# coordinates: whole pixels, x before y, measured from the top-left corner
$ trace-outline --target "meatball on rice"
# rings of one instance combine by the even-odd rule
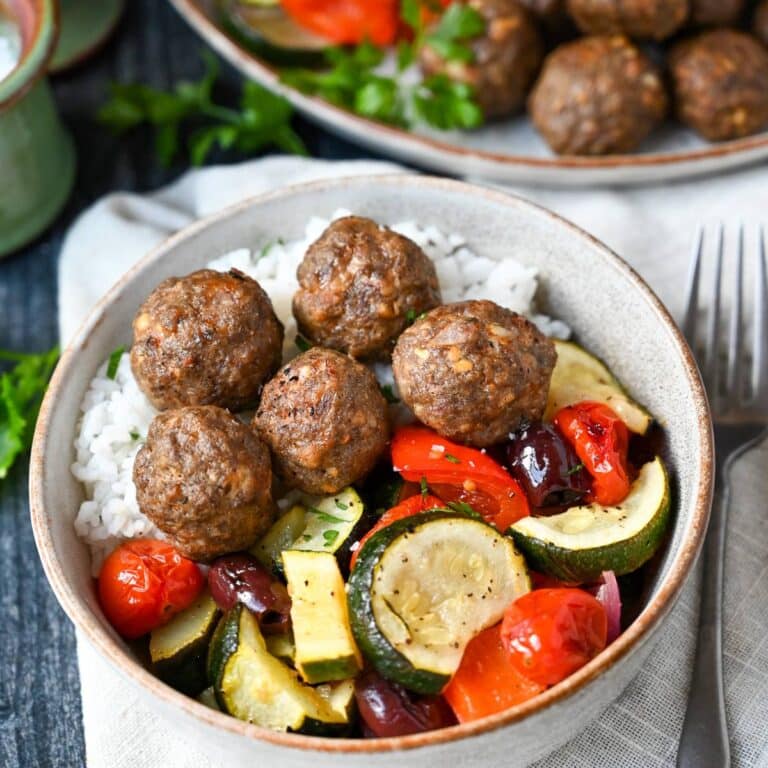
[[[215,405],[232,410],[239,410],[256,403],[263,384],[279,367],[282,353],[283,327],[274,312],[269,298],[256,281],[236,270],[225,273],[204,269],[184,277],[167,279],[152,292],[139,310],[133,322],[134,343],[131,350],[131,367],[140,387],[155,407],[161,410],[190,405]]]
[[[254,426],[271,449],[276,473],[290,486],[315,495],[333,494],[361,478],[370,471],[385,448],[389,437],[386,402],[374,376],[368,368],[349,357],[333,350],[313,348],[298,357],[282,368],[265,387],[259,408],[254,418]]]
[[[532,121],[553,150],[560,154],[585,155],[600,155],[629,152],[637,147],[664,118],[668,107],[668,99],[660,74],[648,58],[623,36],[596,36],[581,39],[559,47],[547,58],[541,75],[531,95],[529,106]]]
[[[490,301],[480,300],[447,305],[437,308],[418,321],[400,337],[393,356],[394,375],[402,398],[419,420],[447,438],[481,447],[489,446],[504,440],[524,422],[540,420],[545,408],[551,376],[556,360],[555,346],[527,319]]]
[[[293,310],[300,332],[315,344],[343,351],[356,358],[373,359],[388,359],[398,336],[416,316],[440,304],[441,299],[437,275],[433,264],[420,248],[409,239],[366,218],[351,216],[334,221],[308,250],[297,272],[299,288],[293,299]]]
[[[543,43],[532,15],[515,0],[468,0],[468,5],[479,13],[486,21],[486,31],[469,43],[473,53],[472,61],[447,60],[428,44],[422,49],[420,63],[426,76],[445,75],[453,80],[473,86],[476,100],[486,118],[500,118],[514,114],[524,107],[526,97],[541,64],[543,53]]]
[[[150,427],[145,445],[138,452],[134,465],[133,476],[139,508],[171,541],[183,555],[197,561],[208,561],[220,555],[249,548],[271,524],[275,515],[271,494],[272,476],[269,452],[251,427],[242,423],[225,410],[214,406],[199,406],[167,411],[156,416]]]
[[[768,126],[768,51],[756,40],[746,33],[725,29],[707,32],[678,44],[671,53],[670,70],[675,96],[677,114],[680,120],[709,140],[716,141],[738,138],[753,134]]]

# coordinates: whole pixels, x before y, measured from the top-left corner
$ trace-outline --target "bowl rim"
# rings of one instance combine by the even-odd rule
[[[36,426],[30,462],[30,513],[35,540],[46,576],[67,615],[88,640],[121,674],[169,706],[178,707],[193,718],[215,728],[280,747],[340,754],[373,754],[438,745],[480,735],[511,724],[562,701],[617,664],[628,653],[645,642],[677,600],[701,548],[708,523],[712,494],[714,457],[712,426],[707,398],[693,354],[669,312],[637,272],[600,241],[557,214],[517,196],[464,182],[415,174],[390,174],[347,177],[299,184],[246,199],[182,229],[151,250],[118,281],[95,306],[65,350],[51,380]],[[472,197],[546,216],[578,237],[587,239],[606,264],[628,277],[678,348],[699,420],[698,438],[701,455],[701,472],[687,535],[656,594],[626,631],[597,657],[568,678],[528,702],[480,720],[426,733],[372,740],[336,739],[271,731],[218,712],[171,688],[150,672],[101,625],[66,580],[56,554],[44,507],[45,472],[43,465],[52,413],[59,395],[77,362],[77,353],[101,322],[102,315],[136,276],[167,253],[204,230],[250,208],[258,209],[264,203],[288,199],[299,193],[317,193],[336,188],[353,188],[375,184],[392,189],[412,187]]]
[[[22,99],[45,73],[48,63],[53,55],[59,36],[59,6],[54,0],[10,0],[9,4],[16,13],[22,36],[22,51],[18,62],[5,78],[0,79],[0,111],[4,111]]]

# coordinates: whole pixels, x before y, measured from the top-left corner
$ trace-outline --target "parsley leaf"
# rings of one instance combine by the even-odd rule
[[[422,7],[436,10],[430,0],[401,0],[401,17],[413,31],[413,42],[402,41],[396,50],[397,70],[395,76],[388,74],[384,65],[385,51],[367,41],[354,48],[331,47],[325,50],[326,67],[321,69],[286,68],[279,73],[282,82],[304,93],[318,96],[335,105],[371,119],[404,128],[423,123],[441,130],[470,129],[483,124],[483,114],[475,100],[472,87],[465,83],[454,82],[444,75],[435,75],[413,85],[403,73],[416,61],[420,49],[426,42],[452,57],[471,58],[471,50],[461,42],[483,31],[486,23],[477,12],[461,3],[453,3],[447,10],[433,31],[427,35],[421,13]]]
[[[324,511],[314,507],[309,507],[308,510],[311,513],[317,516],[320,521],[335,524],[348,522],[343,519],[325,512]]]
[[[301,352],[305,352],[312,348],[312,343],[308,341],[305,337],[298,333],[295,338],[295,342],[296,346]]]
[[[457,457],[449,453],[445,453],[443,458],[453,464],[459,464],[462,462]]]
[[[59,355],[59,351],[56,347],[47,352],[39,354],[29,354],[0,351],[0,361],[10,361],[15,363],[14,367],[0,376],[0,479],[4,478],[19,455],[26,452],[31,446],[33,432],[41,402]]]
[[[586,468],[585,467],[584,463],[580,463],[568,469],[566,473],[567,477],[573,475]]]
[[[125,346],[120,346],[113,351],[109,357],[106,375],[108,379],[115,380],[122,356],[125,352]]]
[[[428,484],[425,476],[420,479],[420,490],[422,498],[426,498],[429,492]]]
[[[155,127],[155,149],[162,164],[170,165],[182,148],[182,128],[190,129],[187,150],[193,165],[202,165],[217,144],[223,151],[233,148],[248,155],[267,147],[274,147],[288,153],[307,154],[304,144],[291,127],[292,108],[286,99],[251,81],[244,83],[238,110],[215,104],[212,93],[219,74],[219,63],[211,53],[203,52],[206,69],[203,77],[197,82],[180,81],[169,93],[140,84],[115,83],[111,85],[109,101],[104,104],[98,114],[98,120],[120,134],[147,123]]]
[[[327,530],[323,532],[324,546],[330,548],[337,539],[339,535],[339,531],[335,530]]]
[[[387,384],[388,385],[381,385],[380,388],[381,392],[385,399],[389,404],[396,404],[400,402],[400,399],[395,396],[392,386]]]
[[[445,60],[452,61],[469,62],[473,60],[473,51],[465,42],[483,33],[486,27],[486,22],[482,15],[473,8],[462,3],[454,2],[448,8],[442,16],[436,26],[425,38],[425,42]]]

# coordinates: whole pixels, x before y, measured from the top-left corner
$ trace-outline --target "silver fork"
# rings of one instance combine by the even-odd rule
[[[706,324],[701,329],[699,302],[704,233],[700,230],[694,249],[683,330],[698,359],[713,415],[716,455],[714,500],[703,553],[703,575],[698,640],[690,693],[677,760],[678,768],[729,768],[730,756],[722,677],[722,607],[724,552],[730,469],[734,460],[759,442],[768,432],[768,292],[766,286],[766,255],[764,231],[759,229],[756,264],[752,344],[745,343],[743,297],[745,242],[743,226],[739,229],[731,295],[726,348],[722,347],[723,281],[724,232],[721,224],[717,237],[714,272],[708,294]]]

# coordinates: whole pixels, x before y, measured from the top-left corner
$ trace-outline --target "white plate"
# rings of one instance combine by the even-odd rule
[[[299,111],[325,128],[371,150],[406,162],[449,175],[480,178],[497,182],[540,184],[549,186],[634,185],[686,178],[754,164],[768,157],[768,132],[743,139],[715,144],[705,142],[683,127],[671,123],[652,137],[637,154],[594,158],[580,157],[559,157],[552,154],[526,118],[519,118],[471,132],[439,132],[421,128],[411,132],[359,117],[319,99],[307,96],[280,83],[276,71],[226,34],[218,25],[214,0],[170,0],[179,12],[200,35],[227,60],[249,77],[285,95]]]

